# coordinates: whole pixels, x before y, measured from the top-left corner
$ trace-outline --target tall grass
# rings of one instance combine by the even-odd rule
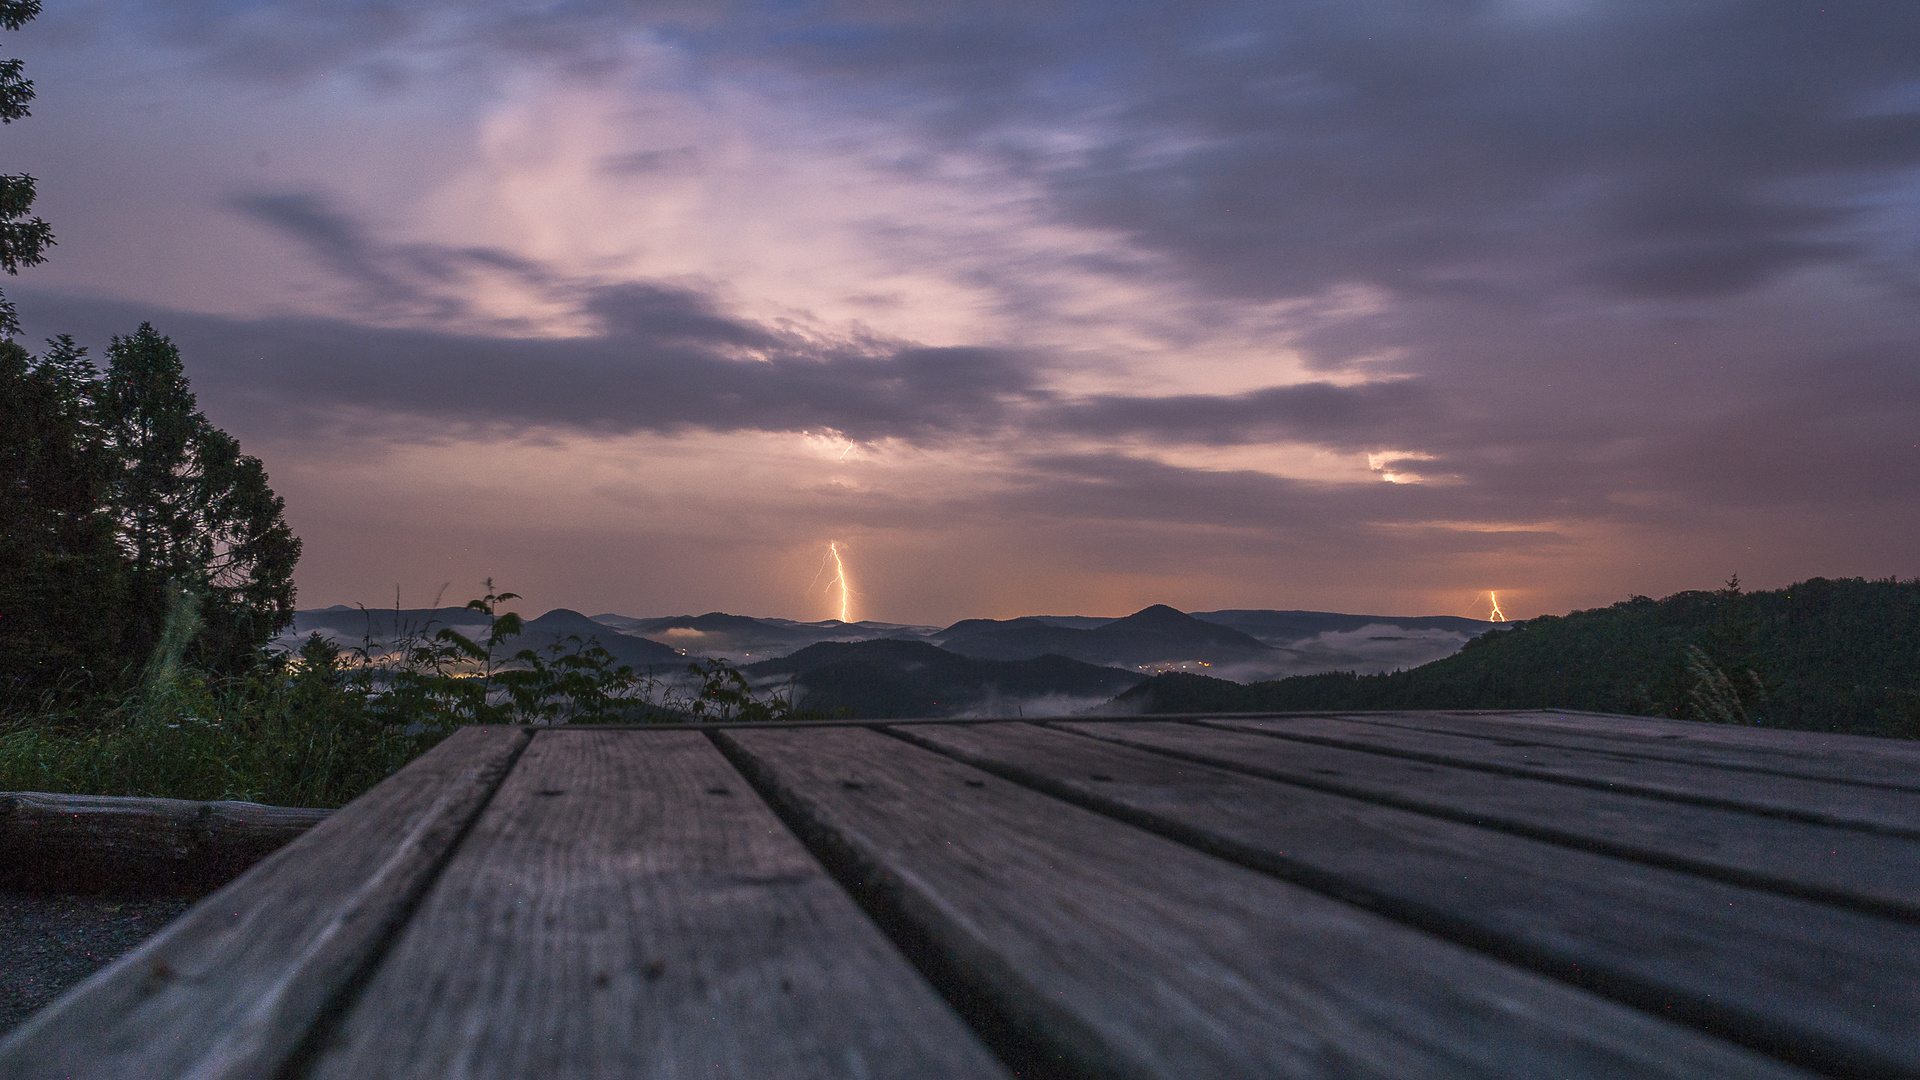
[[[0,722],[0,789],[213,800],[231,799],[292,806],[337,807],[346,803],[467,723],[548,724],[622,721],[777,720],[812,716],[794,709],[792,686],[784,696],[756,694],[739,672],[719,661],[688,665],[692,682],[682,691],[619,664],[595,642],[570,638],[539,651],[522,649],[502,662],[501,655],[522,626],[517,615],[494,615],[494,605],[512,594],[495,594],[489,581],[487,597],[468,604],[493,618],[489,632],[476,642],[445,626],[399,627],[389,641],[366,640],[349,652],[314,634],[296,654],[269,656],[244,679],[212,680],[180,659],[194,622],[193,597],[182,594],[137,689],[120,700],[100,700],[62,712],[37,711]]]
[[[452,732],[454,724],[395,723],[341,685],[330,685],[305,672],[267,672],[244,682],[212,687],[198,674],[184,671],[162,687],[150,687],[93,723],[69,716],[19,718],[0,726],[0,789],[196,799],[232,799],[290,806],[336,807],[350,800]]]

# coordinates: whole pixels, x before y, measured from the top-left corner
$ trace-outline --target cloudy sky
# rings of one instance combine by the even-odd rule
[[[96,350],[147,319],[181,346],[205,411],[264,461],[304,544],[300,604],[464,601],[487,575],[545,607],[655,614],[715,610],[816,619],[837,613],[818,571],[830,540],[847,552],[857,617],[928,623],[1028,613],[1122,614],[1147,604],[1485,615],[1488,589],[1515,618],[1742,580],[1773,588],[1807,576],[1920,575],[1920,4],[1885,2],[1478,0],[630,2],[611,0],[49,0],[47,13],[3,41],[38,85],[33,117],[0,131],[0,167],[36,174],[59,244],[48,263],[7,282],[32,339],[69,331]]]

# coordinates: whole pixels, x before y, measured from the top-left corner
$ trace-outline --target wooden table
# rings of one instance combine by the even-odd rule
[[[1083,721],[464,730],[202,903],[154,939],[34,1017],[0,1045],[0,1078],[79,1078],[992,1077],[1920,1077],[1920,744],[1581,714],[1429,712]]]

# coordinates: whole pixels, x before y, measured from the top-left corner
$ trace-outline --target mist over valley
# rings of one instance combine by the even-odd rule
[[[943,627],[870,621],[800,621],[712,612],[699,615],[637,616],[556,609],[526,621],[523,631],[503,642],[502,657],[595,641],[619,662],[671,685],[689,682],[688,666],[716,659],[738,667],[761,689],[787,691],[808,708],[860,717],[1063,715],[1104,709],[1113,699],[1158,674],[1187,671],[1243,684],[1335,670],[1368,674],[1399,670],[1450,656],[1474,637],[1499,624],[1452,616],[1385,616],[1290,610],[1234,609],[1186,614],[1163,604],[1120,617],[1037,615],[1004,620],[968,619]],[[492,625],[489,615],[464,607],[371,609],[340,605],[299,611],[278,644],[291,650],[315,632],[342,648],[381,654],[412,635],[429,636],[443,626],[477,639]]]

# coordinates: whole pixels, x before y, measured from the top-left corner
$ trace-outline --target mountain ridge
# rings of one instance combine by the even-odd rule
[[[1812,578],[1778,590],[1743,592],[1734,581],[1725,590],[1680,592],[1658,601],[1640,595],[1605,607],[1516,622],[1473,639],[1454,655],[1398,672],[1365,675],[1336,671],[1244,684],[1183,672],[1155,676],[1113,702],[1118,711],[1167,712],[1495,708],[1551,708],[1913,738],[1920,737],[1920,581]]]
[[[1053,653],[1092,664],[1146,670],[1192,669],[1245,682],[1304,672],[1336,670],[1382,671],[1408,667],[1446,655],[1493,624],[1452,616],[1382,616],[1271,609],[1224,609],[1218,612],[1183,613],[1167,605],[1152,605],[1122,617],[1041,615],[1004,619],[964,619],[944,627],[878,622],[800,621],[722,612],[641,617],[605,613],[592,616],[561,607],[526,621],[534,637],[511,643],[515,649],[550,645],[546,633],[596,638],[612,652],[637,666],[653,666],[685,658],[711,657],[743,665],[791,654],[817,642],[892,639],[927,641],[955,653],[985,660],[1029,660]],[[295,644],[295,637],[320,628],[344,645],[357,644],[371,630],[374,638],[393,638],[396,629],[454,626],[471,635],[487,625],[487,616],[468,608],[370,609],[337,606],[297,611],[293,635],[283,635],[283,644]]]
[[[1026,715],[1028,703],[1054,702],[1053,712],[1075,711],[1103,702],[1146,678],[1136,672],[1088,664],[1055,654],[1017,661],[978,659],[954,654],[929,642],[882,638],[856,642],[818,642],[790,656],[754,663],[741,670],[762,682],[785,674],[808,691],[796,704],[827,712],[843,711],[852,718],[881,719],[963,715]]]
[[[1169,662],[1230,663],[1265,658],[1274,648],[1238,630],[1201,620],[1166,605],[1157,604],[1090,629],[1054,626],[1028,618],[977,630],[944,636],[940,644],[949,651],[981,659],[1009,660],[1051,654],[1103,665],[1124,664],[1137,667]]]

